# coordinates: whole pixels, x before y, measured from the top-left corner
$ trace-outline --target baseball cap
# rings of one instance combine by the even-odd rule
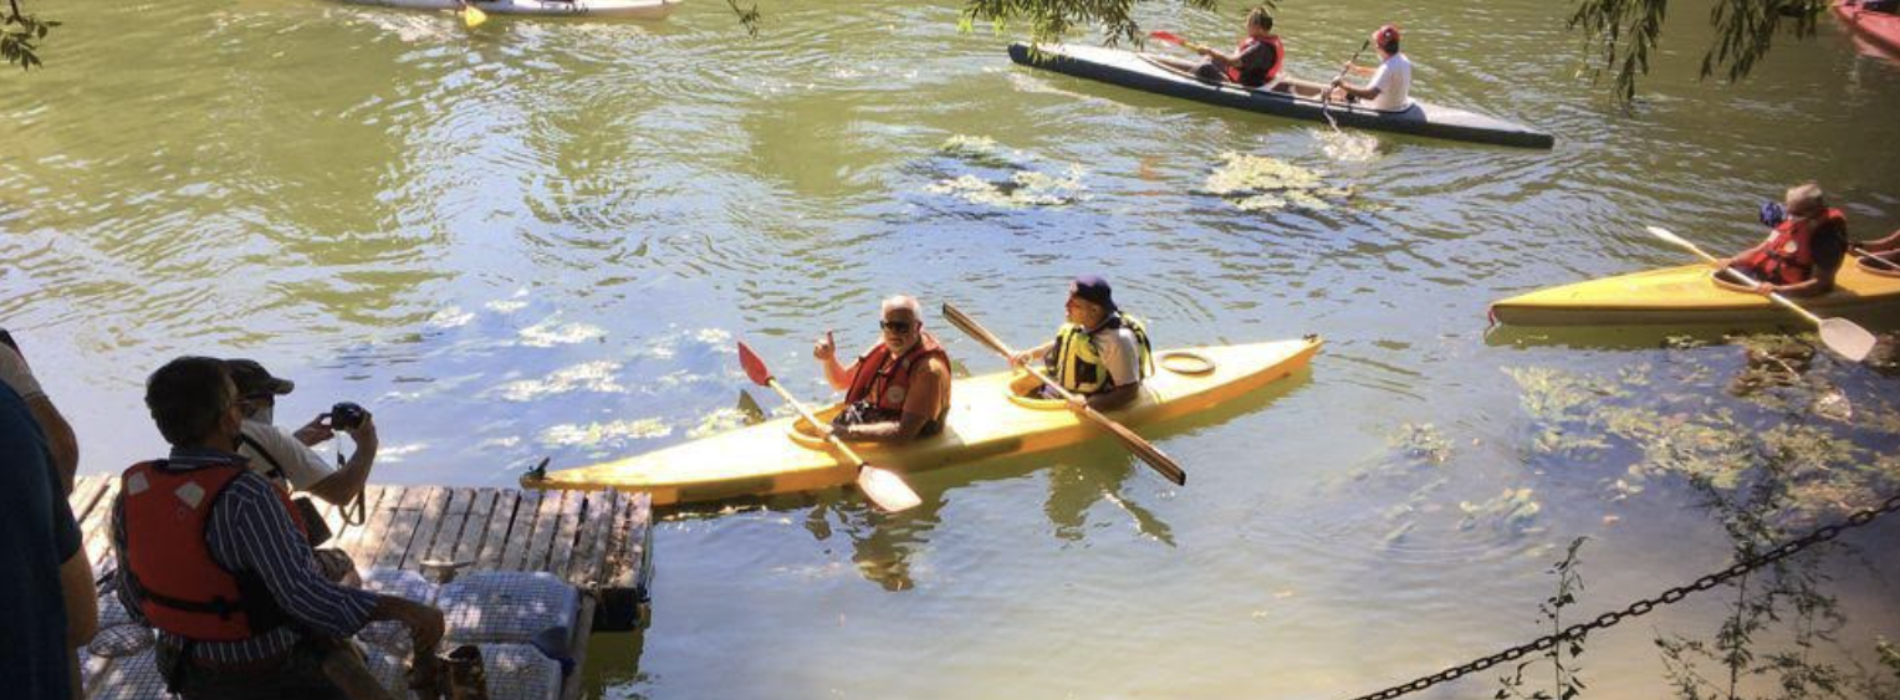
[[[247,397],[266,395],[282,395],[291,393],[294,388],[294,382],[272,376],[260,363],[249,359],[230,359],[225,361],[240,396]]]
[[[1084,275],[1074,278],[1070,292],[1079,298],[1099,305],[1109,312],[1114,312],[1118,308],[1113,300],[1111,287],[1104,278],[1094,275]]]

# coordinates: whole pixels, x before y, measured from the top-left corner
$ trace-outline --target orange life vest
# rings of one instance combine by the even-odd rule
[[[154,627],[192,640],[222,642],[243,641],[286,624],[289,620],[256,574],[229,571],[214,560],[206,536],[210,513],[225,489],[249,469],[241,462],[220,463],[176,469],[160,460],[138,463],[122,473],[121,496],[127,580],[143,614]],[[278,499],[301,532],[307,527],[282,488],[275,488]]]
[[[1273,83],[1284,64],[1284,50],[1280,37],[1273,35],[1264,41],[1273,48],[1275,60],[1273,64],[1269,69],[1264,79],[1263,85]],[[1239,66],[1227,66],[1226,73],[1228,78],[1231,82],[1242,83],[1242,78]],[[1257,41],[1250,36],[1242,39],[1238,46],[1236,55],[1242,54]]]
[[[1818,219],[1788,220],[1779,224],[1765,247],[1745,261],[1745,265],[1755,271],[1762,281],[1783,285],[1805,282],[1813,277],[1815,262],[1813,242],[1815,235],[1831,230],[1838,230],[1839,235],[1845,235],[1845,216],[1840,210],[1830,208]]]
[[[933,357],[942,361],[947,368],[949,361],[947,353],[929,332],[922,332],[920,341],[899,358],[893,358],[886,344],[880,342],[860,357],[846,393],[845,403],[852,404],[862,401],[876,409],[901,413],[909,393],[910,384],[915,373]],[[945,386],[941,393],[941,405],[932,419],[942,419],[949,406],[949,387]]]

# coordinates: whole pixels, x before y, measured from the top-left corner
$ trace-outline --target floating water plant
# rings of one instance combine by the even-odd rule
[[[1229,199],[1238,208],[1244,211],[1272,211],[1293,207],[1314,211],[1332,209],[1332,200],[1343,201],[1351,197],[1351,189],[1326,186],[1320,173],[1275,158],[1226,152],[1222,157],[1224,164],[1208,176],[1203,188],[1207,193]]]

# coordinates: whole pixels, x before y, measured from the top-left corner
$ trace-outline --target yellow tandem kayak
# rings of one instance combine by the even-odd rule
[[[1493,303],[1491,316],[1500,323],[1531,326],[1684,324],[1768,324],[1799,321],[1767,298],[1714,280],[1711,266],[1697,264],[1640,272],[1544,289]],[[1820,316],[1855,316],[1900,309],[1900,276],[1869,270],[1867,265],[1849,263],[1837,274],[1835,290],[1824,296],[1798,299],[1799,303]]]
[[[524,477],[521,484],[529,488],[595,490],[609,487],[650,493],[654,506],[816,490],[854,482],[855,466],[841,463],[824,443],[797,428],[802,421],[787,417],[633,457],[578,468],[549,472],[542,478]],[[1011,393],[1012,372],[1004,372],[957,380],[944,432],[901,447],[854,445],[872,465],[904,471],[920,471],[968,461],[1056,448],[1095,437],[1101,430],[1080,420],[1059,401],[1024,399]],[[1133,405],[1108,414],[1128,426],[1186,416],[1234,400],[1306,366],[1323,341],[1313,338],[1157,352],[1158,373],[1143,383],[1143,396]],[[819,414],[827,419],[837,408]]]

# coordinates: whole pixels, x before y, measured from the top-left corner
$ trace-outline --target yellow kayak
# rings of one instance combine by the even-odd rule
[[[1795,323],[1800,320],[1767,298],[1715,280],[1709,265],[1685,265],[1548,288],[1493,303],[1490,314],[1498,322],[1516,325],[1542,326],[1730,323],[1751,324]],[[1835,290],[1824,296],[1798,299],[1798,303],[1821,316],[1857,316],[1900,308],[1900,276],[1875,273],[1862,264],[1845,264],[1837,275]]]
[[[654,506],[814,490],[853,483],[855,466],[841,463],[829,447],[801,429],[802,420],[787,417],[641,455],[584,467],[550,472],[541,478],[523,477],[521,484],[529,488],[596,490],[610,487],[650,493]],[[853,445],[867,461],[877,466],[903,471],[920,471],[968,461],[1045,450],[1078,443],[1103,433],[1071,412],[1063,402],[1015,397],[1009,385],[1020,375],[1002,372],[957,380],[944,432],[903,446]],[[1135,404],[1107,414],[1130,427],[1199,412],[1240,397],[1307,366],[1323,341],[1308,339],[1157,352],[1158,372],[1143,383],[1143,395]],[[839,407],[819,413],[827,420]]]

